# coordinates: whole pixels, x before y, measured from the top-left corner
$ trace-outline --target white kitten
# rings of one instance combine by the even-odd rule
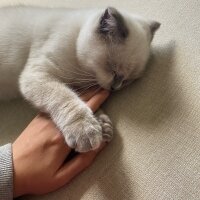
[[[105,115],[95,118],[91,111],[79,97],[77,93],[71,88],[87,89],[94,85],[99,85],[104,88],[111,90],[117,90],[139,77],[145,68],[150,52],[150,44],[154,34],[161,24],[143,19],[126,12],[120,12],[113,8],[108,8],[105,10],[80,10],[54,9],[31,7],[12,7],[0,9],[0,85],[0,98],[2,99],[14,97],[18,95],[18,81],[20,90],[23,96],[36,107],[45,112],[49,113],[51,117],[63,134],[68,145],[77,151],[84,152],[98,147],[103,139],[109,141],[112,136],[112,127],[109,118]]]

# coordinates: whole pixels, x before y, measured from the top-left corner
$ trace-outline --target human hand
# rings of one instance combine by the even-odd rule
[[[14,197],[21,196],[27,194],[44,194],[55,190],[61,187],[70,181],[74,177],[89,166],[91,165],[94,159],[98,153],[106,144],[102,144],[100,148],[86,153],[82,153],[76,156],[72,159],[67,162],[64,162],[70,154],[71,150],[66,144],[62,135],[56,127],[54,123],[44,114],[39,114],[41,115],[36,116],[32,121],[12,145],[13,149],[14,180]],[[105,101],[109,94],[109,91],[102,90],[95,94],[94,91],[87,92],[86,94],[82,95],[82,99],[87,102],[87,105],[95,112],[104,101]]]

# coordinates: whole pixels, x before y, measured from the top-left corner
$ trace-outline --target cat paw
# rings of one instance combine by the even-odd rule
[[[97,117],[98,120],[102,128],[102,131],[103,141],[110,142],[112,140],[113,136],[113,126],[111,121],[109,117],[105,114],[99,114]]]
[[[65,139],[67,144],[76,151],[79,152],[85,152],[96,149],[99,147],[103,140],[102,133],[102,127],[98,121],[97,121],[93,115],[84,118],[75,122],[69,127],[66,129],[68,130],[66,134],[64,134]]]

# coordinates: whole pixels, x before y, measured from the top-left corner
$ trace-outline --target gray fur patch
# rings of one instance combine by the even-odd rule
[[[159,28],[161,24],[158,22],[154,21],[150,24],[150,29],[153,36],[155,33]]]
[[[98,32],[104,36],[104,37],[116,40],[122,40],[126,38],[127,38],[128,34],[128,29],[122,16],[115,8],[109,7],[105,10],[105,11],[100,20],[100,24],[98,28]]]

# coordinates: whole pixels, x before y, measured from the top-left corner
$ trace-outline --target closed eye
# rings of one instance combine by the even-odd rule
[[[123,85],[125,86],[130,84],[133,80],[129,79],[127,79],[123,81]]]

